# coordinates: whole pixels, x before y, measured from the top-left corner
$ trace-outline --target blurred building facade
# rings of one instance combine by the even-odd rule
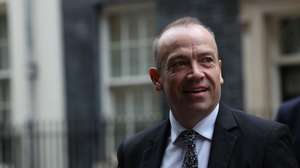
[[[225,79],[222,95],[222,101],[256,115],[271,119],[282,101],[300,94],[300,46],[300,0],[235,0],[231,1],[213,0],[103,0],[53,0],[49,1],[33,0],[0,0],[0,131],[14,133],[8,138],[2,138],[0,148],[0,164],[25,168],[68,167],[72,168],[103,167],[109,162],[115,163],[115,151],[120,140],[166,117],[168,110],[160,95],[155,92],[147,75],[148,67],[154,65],[152,55],[152,42],[155,35],[169,22],[179,17],[188,15],[198,18],[215,32],[222,60],[222,72]]]
[[[65,94],[63,54],[63,44],[62,37],[60,1],[56,0],[51,1],[17,0],[0,0],[1,12],[1,51],[0,62],[1,66],[0,71],[0,106],[1,120],[4,121],[1,131],[1,168],[6,166],[27,168],[34,167],[66,167],[68,163],[66,143],[67,141],[64,137],[52,138],[44,138],[43,132],[47,123],[51,124],[51,128],[62,132],[65,128]]]
[[[296,0],[288,0],[284,1],[280,0],[271,1],[251,0],[241,0],[241,19],[243,50],[242,48],[243,62],[243,71],[245,108],[257,115],[272,119],[276,114],[278,108],[281,102],[300,95],[300,76],[298,75],[300,71],[300,13],[300,1]]]

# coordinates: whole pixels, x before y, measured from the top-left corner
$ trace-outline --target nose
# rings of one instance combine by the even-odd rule
[[[187,76],[189,79],[202,79],[205,75],[203,69],[198,63],[199,62],[195,61],[193,62],[192,62],[191,66],[191,70]]]

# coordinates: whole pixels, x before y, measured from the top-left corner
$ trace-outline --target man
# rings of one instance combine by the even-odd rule
[[[221,62],[213,33],[195,18],[186,17],[175,21],[166,27],[154,43],[156,66],[149,69],[149,74],[157,91],[161,91],[164,95],[170,107],[169,119],[153,127],[125,140],[120,146],[118,150],[118,167],[123,168],[231,168],[296,168],[297,164],[291,151],[291,139],[287,127],[280,124],[250,116],[242,112],[232,109],[221,103],[219,103],[221,94],[221,86],[224,82],[221,71]]]
[[[295,139],[295,142],[293,148],[294,151],[298,162],[298,166],[300,163],[300,96],[299,96],[283,103],[280,107],[277,114],[276,121],[280,122],[284,124],[288,125]]]

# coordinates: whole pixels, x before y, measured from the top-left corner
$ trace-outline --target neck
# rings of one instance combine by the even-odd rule
[[[215,107],[212,107],[212,109],[204,110],[206,111],[196,110],[190,110],[192,109],[186,110],[188,109],[183,110],[175,109],[171,108],[171,111],[174,117],[181,125],[187,129],[192,129],[195,125],[206,117],[213,111]]]
[[[210,113],[206,113],[204,116],[203,114],[199,115],[200,114],[194,115],[181,115],[182,113],[173,112],[172,110],[172,112],[175,118],[184,128],[188,129],[192,129],[195,125],[209,114]]]

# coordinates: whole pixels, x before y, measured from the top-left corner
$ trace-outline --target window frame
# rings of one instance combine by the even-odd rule
[[[115,13],[125,13],[129,10],[150,10],[154,9],[154,3],[149,2],[147,3],[138,4],[118,5],[113,5],[105,7],[103,13],[101,13],[99,25],[100,29],[100,38],[99,36],[100,42],[100,62],[101,68],[100,66],[101,78],[102,82],[101,83],[101,95],[107,99],[101,99],[103,117],[107,119],[113,119],[114,116],[113,109],[111,109],[112,105],[111,97],[109,91],[113,87],[129,86],[140,85],[150,85],[151,81],[146,73],[145,75],[133,76],[114,77],[112,78],[110,77],[111,71],[109,53],[111,46],[109,40],[110,34],[109,30],[108,15]],[[124,59],[127,60],[129,59]]]
[[[281,93],[280,80],[277,65],[276,63],[287,64],[299,60],[295,60],[292,58],[282,60],[278,53],[278,44],[276,44],[276,38],[279,38],[273,35],[277,30],[272,18],[295,15],[299,14],[300,5],[298,2],[286,0],[279,0],[275,2],[271,0],[261,1],[243,0],[241,4],[242,39],[243,43],[243,54],[244,88],[244,104],[246,110],[255,115],[270,119],[276,116],[278,108],[281,103]]]
[[[282,81],[280,73],[281,73],[280,68],[282,66],[287,66],[300,65],[300,52],[295,53],[291,54],[285,54],[280,51],[281,48],[280,43],[280,20],[282,19],[295,17],[300,18],[300,12],[296,13],[292,11],[292,12],[277,13],[272,15],[270,21],[268,34],[268,46],[269,56],[268,56],[271,61],[271,65],[269,67],[270,74],[272,83],[271,92],[277,92],[276,96],[273,96],[272,100],[273,100],[272,106],[273,112],[273,117],[276,115],[277,111],[276,111],[282,102],[283,95],[281,94],[282,92],[282,87],[281,85]]]
[[[106,157],[110,157],[111,153],[109,152],[115,151],[116,144],[115,137],[115,124],[116,120],[115,107],[113,104],[113,94],[111,90],[112,88],[136,86],[148,86],[152,87],[151,82],[146,70],[144,75],[127,76],[117,77],[111,77],[111,70],[110,55],[111,46],[110,42],[109,19],[108,21],[109,16],[115,13],[125,13],[130,10],[131,11],[142,11],[149,10],[155,14],[155,6],[153,2],[144,2],[137,4],[130,4],[112,5],[107,5],[100,14],[99,19],[99,26],[100,31],[99,36],[100,44],[99,42],[100,66],[100,93],[101,97],[102,97],[100,101],[101,105],[101,114],[102,118],[106,121],[107,125],[105,136],[106,146],[105,153]],[[127,109],[126,118],[127,122],[126,127],[126,131],[125,135],[127,136],[130,134],[135,132],[138,128],[133,121],[137,121],[137,119],[134,115],[134,113],[130,113],[131,109]],[[134,94],[129,94],[126,98],[129,102],[134,102]],[[152,102],[152,95],[150,96],[144,96],[144,102]],[[146,104],[145,110],[148,106],[152,106],[148,103],[144,103]],[[147,55],[140,51],[139,55]],[[152,45],[152,39],[151,43],[144,41],[144,44],[148,43]],[[124,61],[128,61],[128,54],[127,57]],[[146,57],[139,57],[140,59],[144,59]],[[126,109],[127,108],[132,108],[127,105]],[[142,33],[147,33],[145,32],[139,32]],[[147,36],[142,36],[146,37],[147,40]]]

